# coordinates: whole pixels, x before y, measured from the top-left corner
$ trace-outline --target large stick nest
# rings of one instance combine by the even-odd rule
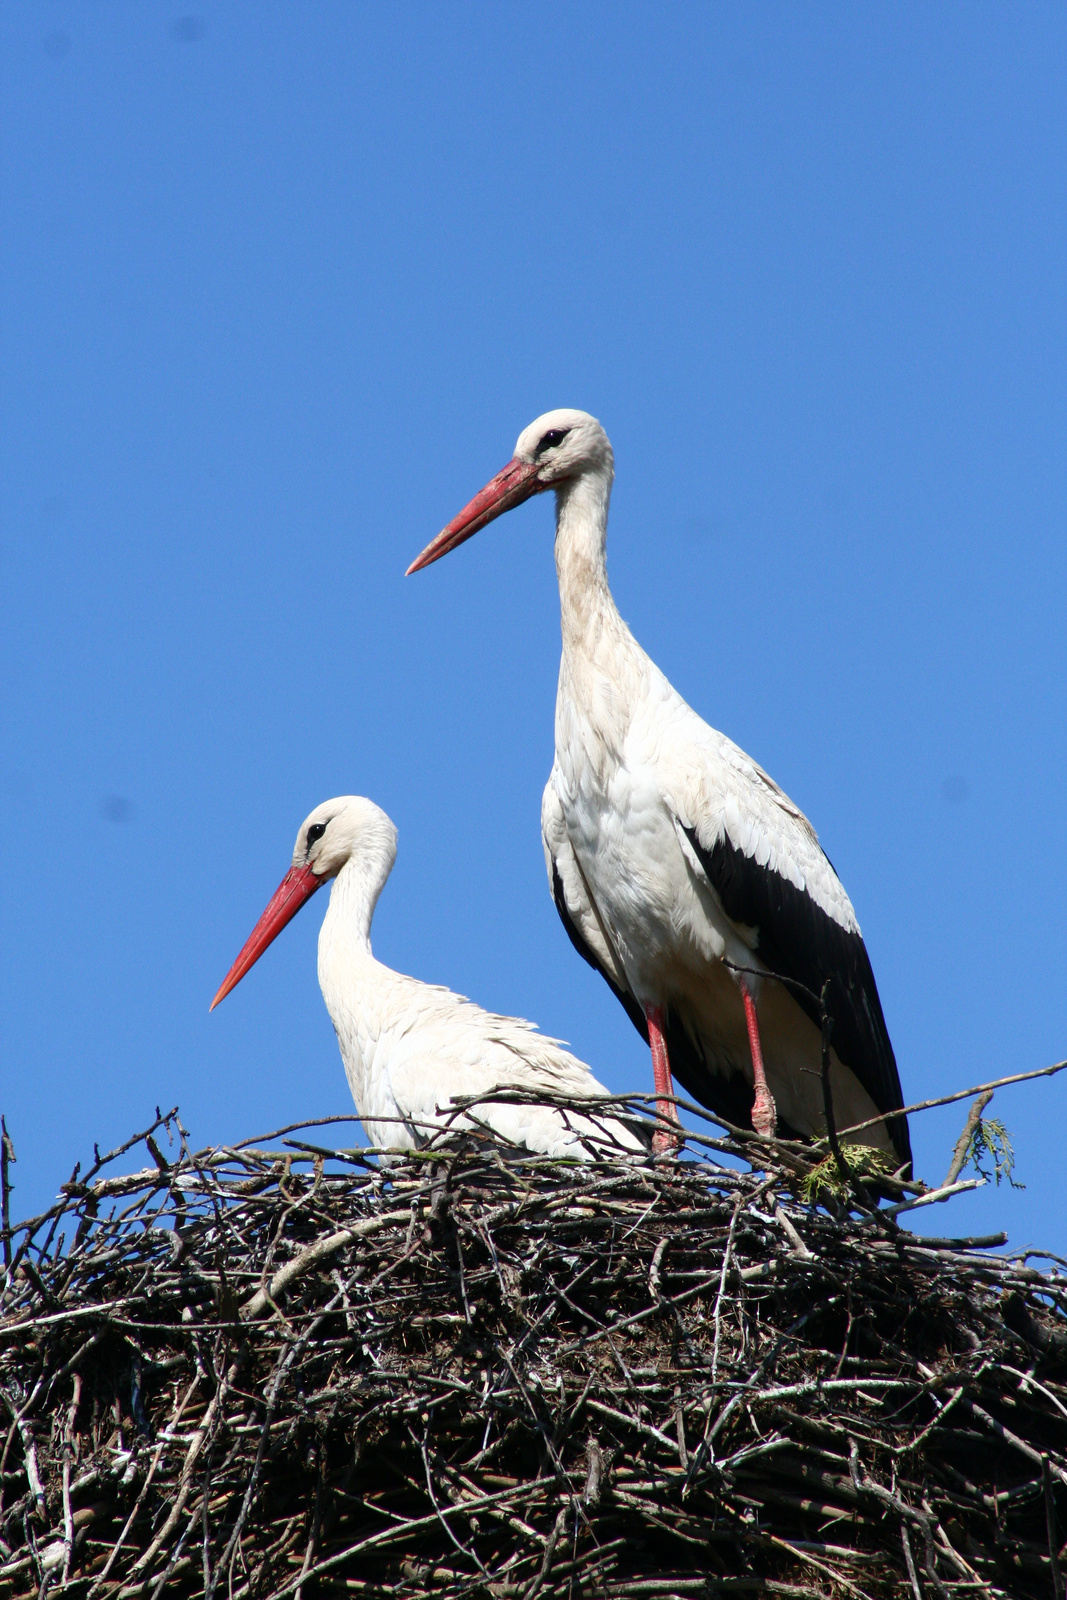
[[[1067,1277],[991,1251],[992,1240],[920,1239],[891,1215],[827,1196],[821,1208],[798,1198],[802,1156],[778,1145],[755,1172],[722,1163],[752,1157],[752,1141],[704,1138],[672,1160],[579,1164],[509,1153],[471,1136],[382,1169],[364,1152],[327,1150],[276,1135],[246,1146],[191,1152],[172,1115],[148,1131],[149,1168],[113,1176],[128,1145],[67,1185],[52,1212],[8,1234],[10,1265],[0,1299],[0,1596],[306,1595],[559,1597],[763,1594],[804,1597],[1062,1596],[1058,1525],[1067,1530]]]

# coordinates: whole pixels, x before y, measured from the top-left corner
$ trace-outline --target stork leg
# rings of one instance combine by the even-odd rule
[[[742,994],[753,1069],[755,1096],[751,1115],[753,1126],[758,1133],[764,1136],[773,1137],[776,1130],[776,1106],[766,1081],[755,1001],[741,973],[734,973]]]
[[[662,1007],[648,1006],[645,1010],[652,1056],[655,1090],[658,1095],[674,1097],[674,1089],[666,1042],[663,1029],[664,1019]],[[653,1135],[653,1153],[658,1155],[669,1154],[678,1146],[678,1138],[660,1126]],[[657,1100],[656,1109],[659,1118],[678,1123],[677,1109],[672,1099]]]

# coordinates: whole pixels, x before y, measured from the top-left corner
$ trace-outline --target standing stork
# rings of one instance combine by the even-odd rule
[[[542,804],[542,832],[552,895],[569,937],[583,958],[600,971],[651,1049],[656,1094],[673,1095],[672,1070],[688,1093],[734,1124],[810,1138],[825,1133],[819,998],[828,979],[827,1010],[833,1023],[830,1083],[836,1124],[842,1129],[903,1107],[898,1073],[870,963],[852,905],[806,817],[759,766],[686,704],[636,641],[617,610],[606,577],[606,535],[614,466],[610,442],[598,421],[583,411],[563,409],[543,414],[520,435],[512,459],[415,559],[409,574],[439,559],[508,509],[549,488],[556,493],[555,555],[561,604],[562,652],[555,716],[555,759]],[[909,1163],[907,1120],[901,1115],[879,1123],[859,1137]]]
[[[334,880],[318,943],[318,980],[336,1032],[354,1103],[373,1143],[384,1148],[417,1149],[440,1131],[470,1128],[476,1124],[448,1107],[452,1096],[482,1096],[503,1088],[579,1101],[609,1094],[580,1060],[524,1020],[490,1014],[460,995],[395,972],[374,959],[369,938],[373,912],[396,857],[396,829],[387,815],[367,798],[348,796],[324,802],[307,817],[297,836],[291,867],[268,904],[211,1004],[211,1010],[236,986],[291,919],[324,882]],[[473,1108],[471,1116],[513,1144],[535,1151],[580,1159],[642,1150],[646,1147],[632,1129],[611,1117],[577,1114],[553,1106],[489,1101]]]

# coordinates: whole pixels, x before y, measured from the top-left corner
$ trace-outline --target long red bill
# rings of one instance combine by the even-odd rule
[[[291,868],[273,895],[214,998],[209,1010],[213,1010],[238,983],[287,924],[325,880],[316,876],[309,866]]]
[[[405,576],[424,568],[457,547],[497,517],[551,486],[538,480],[539,464],[512,459],[463,509],[436,537],[409,566]]]

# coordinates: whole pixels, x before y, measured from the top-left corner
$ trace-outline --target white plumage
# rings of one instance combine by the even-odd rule
[[[519,436],[513,459],[416,559],[409,572],[441,557],[503,511],[548,488],[556,490],[556,562],[561,605],[562,653],[555,716],[555,760],[542,803],[542,831],[553,898],[575,947],[603,974],[652,1048],[657,1091],[672,1093],[669,1063],[687,1090],[732,1121],[773,1132],[777,1112],[784,1131],[809,1137],[824,1132],[819,995],[828,979],[827,1008],[834,1023],[831,1081],[835,1119],[841,1128],[902,1106],[899,1080],[870,965],[851,903],[805,816],[759,766],[689,707],[637,643],[615,606],[606,577],[606,532],[614,466],[610,442],[597,420],[582,411],[557,410],[539,418]],[[909,1160],[907,1124],[898,1117],[861,1135]]]
[[[232,989],[286,923],[324,881],[333,880],[318,945],[319,982],[337,1037],[353,1099],[372,1143],[386,1149],[417,1149],[444,1128],[469,1128],[476,1125],[450,1108],[451,1098],[482,1095],[504,1088],[580,1100],[608,1094],[583,1062],[524,1020],[492,1014],[443,987],[431,986],[386,967],[373,956],[369,934],[376,903],[396,858],[396,828],[383,811],[366,798],[350,796],[324,802],[308,816],[298,834],[291,868],[233,966],[212,1005]],[[588,1158],[591,1153],[643,1149],[636,1134],[613,1118],[585,1117],[543,1104],[489,1103],[473,1108],[473,1116],[510,1143],[549,1155]]]

